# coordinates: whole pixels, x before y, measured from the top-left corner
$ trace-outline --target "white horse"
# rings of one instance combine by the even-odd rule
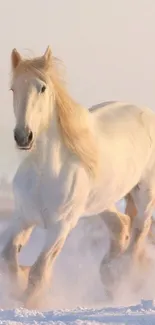
[[[23,238],[27,240],[34,226],[38,225],[46,229],[46,239],[43,249],[35,263],[30,269],[27,287],[24,293],[26,307],[34,307],[41,297],[41,289],[48,284],[51,278],[51,270],[55,259],[62,249],[68,235],[77,224],[80,217],[98,214],[111,207],[139,183],[139,190],[134,197],[137,210],[137,228],[139,229],[135,244],[135,250],[137,254],[143,245],[150,228],[152,212],[155,204],[155,114],[149,109],[118,102],[95,109],[90,112],[76,103],[68,93],[61,79],[57,68],[59,61],[53,57],[49,46],[43,56],[24,60],[15,48],[11,55],[12,67],[12,75],[11,88],[13,92],[13,103],[16,122],[14,133],[15,142],[20,151],[26,151],[27,155],[19,167],[14,178],[14,190],[16,197],[16,216],[5,234],[6,240],[3,255],[12,270],[16,271],[17,278],[20,271],[17,260],[17,254]]]

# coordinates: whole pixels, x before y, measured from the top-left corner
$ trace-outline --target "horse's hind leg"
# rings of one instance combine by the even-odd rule
[[[124,214],[120,212],[114,207],[113,208],[106,211],[101,214],[101,218],[103,219],[107,226],[110,232],[111,236],[111,240],[110,251],[108,255],[108,259],[110,260],[110,259],[114,258],[121,253],[122,253],[128,248],[131,236],[131,230],[133,221],[137,213],[137,210],[133,199],[130,193],[125,196],[126,206],[125,212]]]
[[[129,216],[130,216],[131,222],[131,227],[137,215],[137,210],[136,206],[134,202],[134,198],[132,197],[131,193],[128,193],[125,197],[126,204],[125,213],[126,214]],[[152,220],[151,226],[148,236],[149,241],[153,244],[155,244],[154,228],[154,224],[155,222]],[[134,191],[138,191],[138,186],[134,188]]]
[[[111,257],[114,256],[114,257],[119,254],[125,251],[129,245],[131,232],[131,221],[130,216],[127,215],[120,212],[114,207],[101,214],[101,218],[103,219],[107,226],[109,230],[111,235],[112,241],[116,245],[112,245],[112,249],[110,252]]]
[[[135,203],[137,211],[137,215],[133,223],[133,228],[134,234],[131,247],[131,251],[135,259],[141,261],[143,256],[147,255],[145,253],[145,245],[146,239],[150,237],[151,231],[152,220],[152,216],[155,205],[155,194],[153,193],[152,186],[148,184],[142,183],[141,183],[138,189],[133,189],[131,193],[132,193],[133,199]]]
[[[100,267],[100,271],[101,281],[105,284],[107,289],[108,295],[112,298],[113,289],[115,284],[113,270],[112,262],[117,258],[123,254],[123,252],[125,252],[129,245],[130,241],[131,221],[129,216],[125,214],[121,213],[114,208],[113,209],[106,211],[105,212],[101,214],[101,217],[105,222],[110,232],[111,236],[110,248],[108,253],[107,254],[103,259],[101,262]]]
[[[146,183],[144,181],[139,184],[138,188],[134,188],[131,192],[137,210],[137,214],[133,221],[133,226],[131,243],[128,252],[130,257],[131,263],[131,269],[132,281],[133,289],[137,291],[137,290],[141,290],[142,286],[144,283],[144,278],[148,278],[146,276],[151,269],[153,261],[149,255],[148,250],[147,240],[150,240],[152,221],[152,216],[155,204],[155,190],[152,185],[153,175],[151,175],[151,183],[149,178]]]

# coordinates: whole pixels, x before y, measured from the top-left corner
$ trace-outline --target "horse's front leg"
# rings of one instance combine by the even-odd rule
[[[72,228],[67,222],[59,221],[57,223],[53,224],[51,228],[47,230],[45,243],[43,250],[35,263],[31,268],[29,274],[28,285],[23,297],[24,303],[24,307],[29,308],[37,308],[42,305],[41,300],[43,296],[44,289],[46,291],[50,284],[53,264],[56,258],[61,251],[68,235]]]
[[[84,213],[90,187],[90,181],[88,175],[83,167],[73,170],[68,176],[66,172],[66,179],[64,183],[64,191],[65,195],[62,204],[60,205],[55,213],[58,217],[54,218],[55,217],[50,218],[50,225],[48,226],[44,248],[42,252],[35,263],[32,267],[29,274],[29,278],[28,285],[26,290],[24,299],[26,308],[31,308],[38,307],[38,304],[40,304],[41,294],[42,290],[47,287],[50,283],[51,275],[51,269],[56,258],[61,251],[66,240],[70,232],[76,225],[79,219]],[[58,190],[57,196],[60,194]],[[46,221],[46,229],[47,227],[47,219]]]
[[[24,284],[23,279],[21,276],[23,275],[23,271],[20,267],[18,263],[18,254],[23,246],[25,245],[29,238],[32,232],[33,228],[33,226],[29,226],[25,225],[25,224],[21,218],[16,218],[18,219],[14,219],[4,232],[0,238],[0,242],[2,245],[1,257],[2,257],[4,263],[4,267],[7,266],[10,276],[13,277],[13,283],[15,283],[19,287]],[[16,287],[17,290],[17,286]]]

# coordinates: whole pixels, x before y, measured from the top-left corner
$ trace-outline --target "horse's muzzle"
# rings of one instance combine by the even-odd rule
[[[30,150],[32,146],[33,142],[33,134],[31,130],[27,127],[21,129],[19,128],[15,128],[14,133],[14,139],[18,148],[22,150]]]

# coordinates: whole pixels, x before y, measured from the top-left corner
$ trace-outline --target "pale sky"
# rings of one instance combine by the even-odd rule
[[[0,64],[0,112],[1,116],[0,121],[0,148],[1,152],[0,167],[0,175],[4,173],[11,176],[15,171],[18,164],[19,158],[14,147],[13,136],[12,131],[14,127],[13,111],[12,106],[12,95],[9,91],[10,51],[15,47],[24,54],[32,53],[35,55],[39,55],[43,53],[48,45],[51,45],[54,54],[64,61],[67,72],[67,78],[69,89],[74,98],[82,104],[87,107],[105,100],[123,100],[143,105],[149,106],[155,110],[155,0],[28,0],[24,1],[18,0],[6,0],[0,2],[0,39],[1,43]],[[31,51],[27,53],[27,49]]]

